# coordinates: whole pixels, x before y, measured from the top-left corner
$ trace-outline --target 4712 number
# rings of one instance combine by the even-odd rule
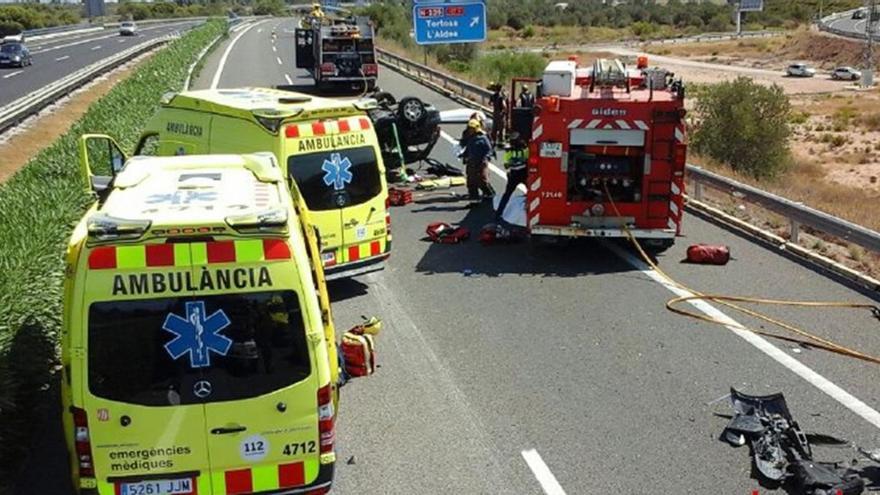
[[[292,456],[316,452],[316,441],[308,441],[310,442],[294,443],[290,443],[285,445],[282,453],[286,456]]]

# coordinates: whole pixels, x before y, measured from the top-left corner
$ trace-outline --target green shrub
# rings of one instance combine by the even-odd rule
[[[472,64],[471,73],[484,80],[501,81],[508,82],[514,77],[540,77],[547,63],[545,59],[538,54],[532,53],[502,52],[494,52],[478,57]]]
[[[271,15],[280,16],[284,14],[286,7],[283,0],[256,0],[253,11],[254,15]]]
[[[530,25],[529,24],[522,32],[522,36],[524,39],[528,39],[534,37],[536,33],[534,27]]]
[[[137,140],[140,130],[156,109],[161,96],[167,91],[180,90],[188,67],[197,53],[226,28],[224,22],[211,22],[190,32],[155,55],[98,101],[59,139],[39,153],[21,170],[0,187],[0,206],[4,219],[0,227],[0,306],[3,310],[0,319],[0,446],[0,493],[9,493],[3,483],[8,483],[17,469],[43,410],[45,397],[39,393],[53,380],[50,371],[58,360],[57,349],[62,313],[62,283],[65,268],[62,257],[70,231],[91,201],[83,191],[85,186],[79,174],[77,154],[77,138],[84,133],[110,133],[118,137],[122,145],[131,149]]]
[[[4,34],[14,34],[24,30],[52,27],[80,22],[79,6],[71,6],[34,4],[0,5],[0,34],[3,34],[4,26],[17,26],[17,30],[7,32]]]
[[[790,163],[790,152],[787,141],[791,133],[790,124],[790,102],[779,86],[766,87],[748,78],[740,77],[735,80],[710,86],[705,89],[696,104],[698,123],[693,134],[693,147],[697,152],[728,164],[736,170],[758,178],[772,176],[783,170]]]

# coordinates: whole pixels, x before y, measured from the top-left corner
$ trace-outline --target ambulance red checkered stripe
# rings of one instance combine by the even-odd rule
[[[368,117],[358,116],[360,117],[350,117],[338,119],[322,120],[304,123],[300,123],[288,125],[285,129],[285,135],[289,138],[300,138],[349,133],[369,130],[371,127],[371,123]]]
[[[281,239],[263,239],[248,241],[218,241],[194,243],[164,243],[129,246],[98,246],[89,253],[89,268],[93,270],[110,269],[128,269],[187,266],[204,261],[208,264],[221,263],[285,260],[291,258],[290,247]],[[203,251],[204,259],[200,261],[198,256],[190,251]]]
[[[225,491],[226,495],[232,495],[249,494],[253,492],[255,483],[253,470],[249,468],[224,471],[223,476],[226,490]],[[297,487],[306,484],[306,479],[305,466],[303,462],[297,462],[295,463],[282,464],[277,466],[277,483],[272,483],[272,485],[277,485],[278,489]]]

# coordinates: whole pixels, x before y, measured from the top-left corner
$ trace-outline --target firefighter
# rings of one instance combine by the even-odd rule
[[[321,7],[320,3],[316,2],[312,4],[312,10],[310,14],[313,18],[317,19],[321,19],[324,17],[324,13]]]
[[[489,88],[494,92],[490,97],[490,101],[493,111],[492,142],[499,143],[503,142],[504,136],[504,130],[508,108],[507,96],[501,84],[493,82]]]
[[[463,153],[466,169],[468,194],[471,202],[481,201],[480,194],[482,191],[483,199],[494,197],[495,192],[489,182],[488,173],[488,164],[493,151],[491,143],[489,139],[478,120],[473,119],[468,122],[467,138],[464,142],[466,146]]]
[[[528,86],[523,86],[522,90],[519,97],[519,106],[526,108],[532,108],[535,103],[535,99],[533,94],[529,90]]]
[[[503,219],[503,214],[506,207],[512,194],[519,184],[526,184],[527,175],[528,143],[515,131],[511,133],[510,142],[505,148],[504,159],[504,165],[507,170],[507,182],[506,186],[495,213],[495,219],[496,223],[500,223]]]

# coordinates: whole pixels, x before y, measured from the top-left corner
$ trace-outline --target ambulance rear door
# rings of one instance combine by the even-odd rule
[[[208,451],[204,405],[206,384],[201,367],[202,352],[196,330],[201,317],[192,303],[193,276],[190,244],[157,243],[145,245],[99,246],[89,251],[84,318],[86,359],[82,404],[88,421],[94,466],[100,495],[139,494],[209,494]]]
[[[315,297],[301,289],[297,265],[292,261],[291,247],[282,239],[247,239],[243,240],[208,242],[195,302],[203,306],[204,314],[219,321],[205,332],[222,327],[222,335],[229,347],[226,352],[213,355],[209,366],[203,368],[205,380],[210,384],[211,394],[205,398],[206,430],[210,454],[212,486],[215,494],[234,494],[293,489],[314,482],[319,474],[321,449],[318,428],[319,369],[317,349],[321,349],[320,358],[327,359],[320,340],[321,325]],[[319,334],[317,341],[308,337],[307,328]]]

